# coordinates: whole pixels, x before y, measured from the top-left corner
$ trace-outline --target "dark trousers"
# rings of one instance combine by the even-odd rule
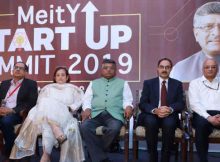
[[[140,124],[146,128],[146,138],[148,149],[150,160],[148,161],[153,162],[158,162],[158,155],[157,148],[158,136],[159,128],[162,128],[162,143],[161,158],[161,162],[169,162],[171,149],[173,144],[175,134],[175,130],[179,123],[178,117],[177,114],[172,114],[167,117],[163,118],[159,118],[155,115],[153,114],[144,114],[144,116],[142,116],[142,121],[144,122]]]
[[[209,145],[208,140],[209,135],[211,134],[214,128],[219,129],[220,129],[220,127],[214,127],[210,122],[209,124],[208,120],[195,113],[193,115],[193,126],[195,129],[195,143],[197,151],[198,156],[200,160],[200,162],[208,162],[208,156],[207,158],[208,153],[208,149]],[[213,115],[220,114],[220,112],[218,111],[207,111],[209,114],[213,116]]]
[[[90,156],[92,162],[99,162],[105,159],[107,159],[107,151],[110,145],[113,141],[119,134],[123,123],[120,121],[112,117],[107,111],[103,111],[103,112],[94,118],[85,120],[81,125],[81,131],[83,139],[84,140]],[[106,129],[103,136],[97,136],[96,133],[96,128],[100,126],[105,126]]]
[[[17,124],[21,123],[22,119],[19,115],[15,114],[11,114],[9,115],[5,115],[7,116],[0,117],[0,128],[3,134],[5,142],[4,149],[5,156],[9,156],[14,143],[14,141],[16,137],[16,135],[14,131],[14,126]]]

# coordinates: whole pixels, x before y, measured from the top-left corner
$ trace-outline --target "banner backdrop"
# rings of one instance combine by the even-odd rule
[[[112,58],[117,62],[118,68],[118,76],[128,81],[132,88],[133,92],[137,89],[141,89],[143,80],[157,76],[156,70],[158,58],[166,57],[171,58],[174,64],[196,52],[200,49],[194,38],[193,33],[192,19],[196,8],[209,1],[206,0],[105,0],[93,0],[89,1],[85,0],[39,0],[35,1],[31,0],[27,1],[21,0],[1,0],[0,9],[0,81],[10,78],[13,65],[16,61],[25,61],[29,67],[29,75],[28,77],[38,81],[39,85],[43,85],[51,82],[54,69],[58,66],[67,66],[71,75],[71,81],[78,85],[86,86],[90,80],[95,79],[101,75],[99,69],[103,58]]]

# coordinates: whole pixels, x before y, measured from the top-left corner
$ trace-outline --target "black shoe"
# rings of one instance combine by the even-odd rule
[[[120,145],[119,140],[114,140],[116,141],[113,141],[109,148],[109,152],[112,153],[118,153],[122,152],[121,146]]]
[[[108,158],[105,159],[99,162],[113,162]]]

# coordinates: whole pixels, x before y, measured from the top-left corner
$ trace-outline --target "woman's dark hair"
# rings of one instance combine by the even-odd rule
[[[71,82],[70,81],[70,76],[68,71],[66,67],[60,66],[56,68],[53,75],[53,82],[56,83],[55,77],[57,72],[57,71],[61,70],[61,69],[65,71],[65,73],[68,78],[66,82],[67,83]]]

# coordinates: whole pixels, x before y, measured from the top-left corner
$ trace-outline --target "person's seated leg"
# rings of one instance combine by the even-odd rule
[[[17,124],[21,123],[22,120],[21,117],[16,114],[11,114],[6,116],[0,117],[0,128],[2,131],[4,138],[5,142],[4,151],[5,156],[9,157],[10,153],[14,143],[14,141],[16,137],[16,135],[14,131],[14,126]]]
[[[178,116],[175,114],[173,114],[169,116],[162,119],[161,127],[162,129],[162,143],[161,158],[161,162],[169,162],[170,157],[170,153],[172,149],[175,136],[175,130],[179,122]]]
[[[50,162],[50,154],[47,153],[45,149],[45,147],[43,147],[43,152],[40,162]]]
[[[143,121],[145,123],[141,123],[146,129],[146,138],[148,150],[150,158],[150,162],[157,162],[158,160],[157,144],[158,140],[159,123],[159,120],[157,116],[152,114],[144,114]]]
[[[53,123],[49,123],[50,126],[54,135],[57,140],[59,144],[60,145],[67,140],[67,138],[65,134],[64,134],[62,129],[57,125]]]
[[[193,125],[195,129],[195,143],[198,155],[199,158],[201,162],[208,162],[207,153],[208,155],[208,148],[209,144],[208,141],[208,137],[211,133],[213,129],[212,125],[208,122],[208,120],[200,116],[195,113],[193,115]]]
[[[122,121],[118,120],[114,118],[109,114],[107,114],[105,118],[107,118],[103,121],[105,121],[105,125],[106,125],[104,128],[103,133],[104,131],[104,135],[102,136],[104,149],[107,151],[114,140],[116,139],[120,132],[121,128],[123,124]]]
[[[54,136],[51,128],[50,125],[46,124],[43,124],[42,133],[42,142],[43,150],[43,154],[41,158],[41,161],[39,162],[50,162],[50,156],[52,152],[53,148],[56,144],[57,142],[55,136]]]
[[[89,153],[89,157],[90,157],[92,162],[99,162],[107,158],[107,155],[103,148],[103,145],[101,137],[96,135],[96,128],[103,125],[103,123],[99,122],[100,121],[96,119],[100,117],[98,116],[96,117],[91,119],[87,119],[81,123],[80,127],[82,135],[82,137],[86,145],[86,147]]]

